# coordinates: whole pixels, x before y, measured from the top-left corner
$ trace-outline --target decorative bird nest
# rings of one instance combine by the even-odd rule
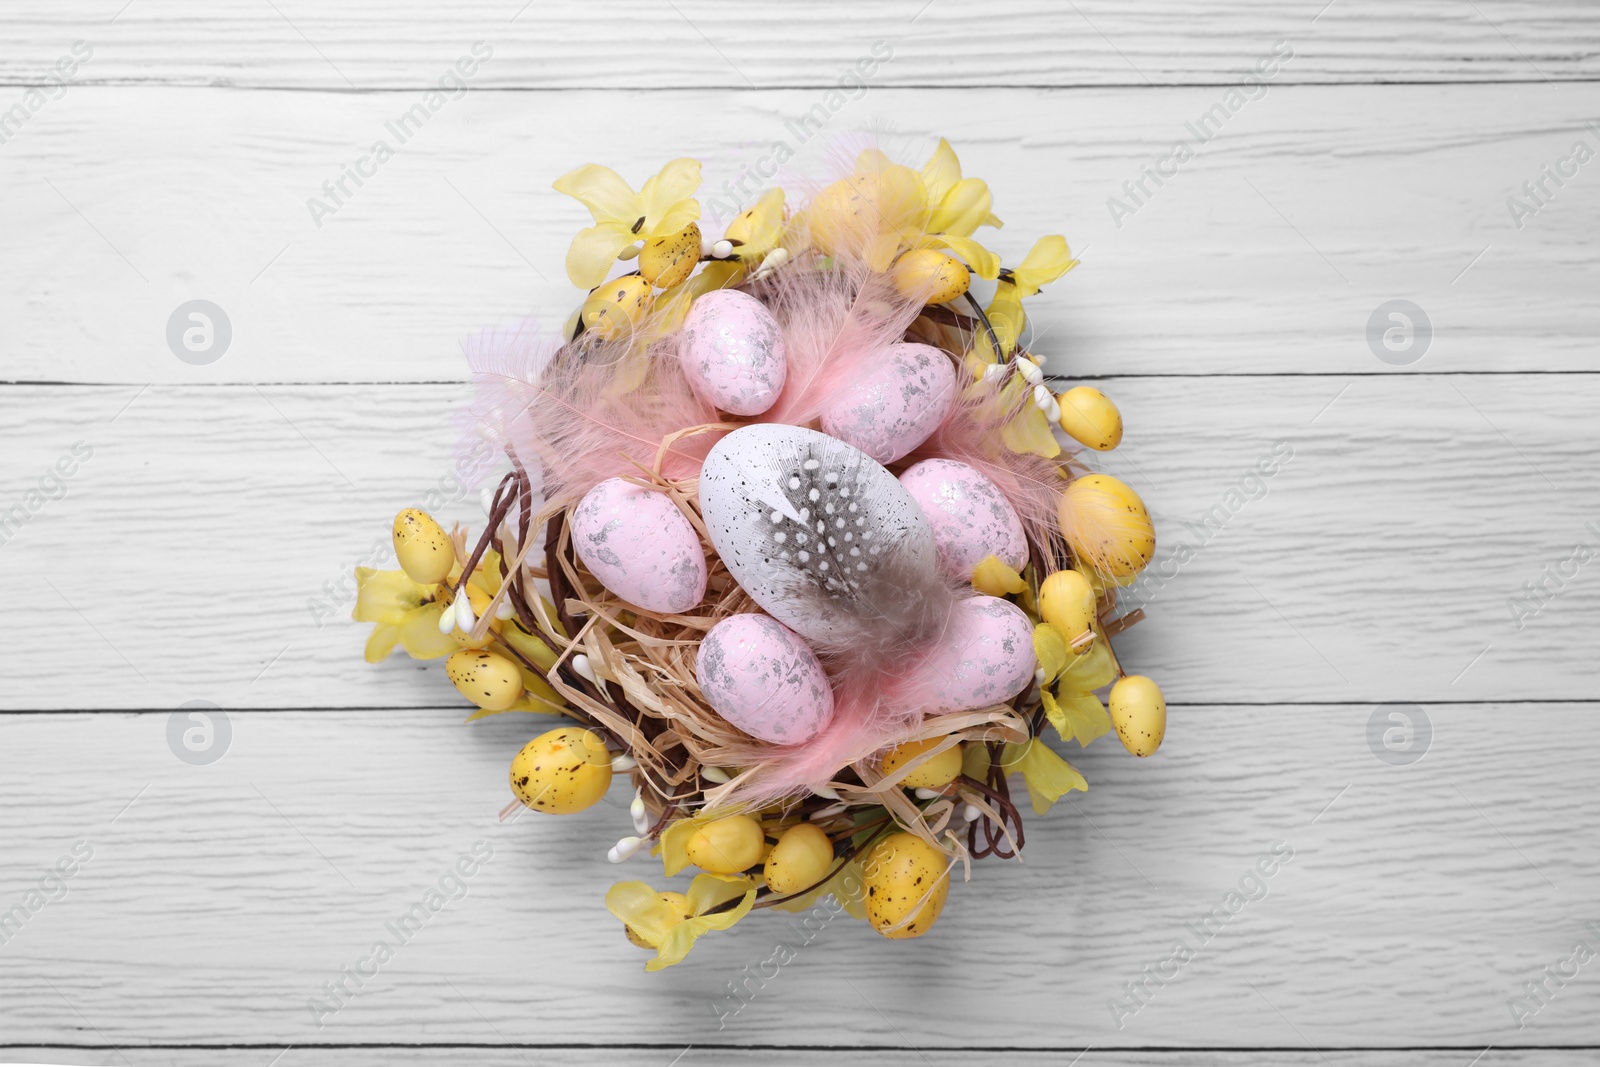
[[[580,724],[542,732],[512,760],[513,805],[561,815],[593,806],[623,772],[631,779],[633,831],[610,848],[615,863],[648,849],[669,877],[698,868],[686,894],[621,881],[605,900],[634,943],[657,951],[650,970],[681,961],[698,937],[762,908],[808,909],[826,895],[888,937],[921,936],[938,919],[955,865],[1021,853],[1025,828],[1011,782],[1019,774],[1036,814],[1087,781],[1043,739],[1046,727],[1083,747],[1114,728],[1131,753],[1149,756],[1164,736],[1165,702],[1152,681],[1123,673],[1110,641],[1143,613],[1117,614],[1116,595],[1152,557],[1155,534],[1134,491],[1063,452],[1058,434],[1101,452],[1121,441],[1121,415],[1101,393],[1083,386],[1056,397],[1023,343],[1022,300],[1075,265],[1062,238],[1045,237],[1011,270],[970,235],[994,220],[984,183],[965,178],[945,142],[920,173],[864,151],[852,171],[792,213],[773,189],[712,241],[698,229],[698,163],[675,160],[636,194],[605,167],[582,167],[555,184],[590,206],[597,224],[574,240],[567,269],[592,295],[553,344],[527,326],[487,332],[468,348],[480,391],[471,413],[478,433],[511,460],[475,542],[411,508],[394,522],[400,572],[359,571],[358,619],[377,623],[366,657],[382,660],[398,642],[417,658],[445,657],[449,677],[484,716],[519,711],[565,715]],[[973,276],[995,283],[987,309],[972,293]],[[607,281],[611,263],[638,258],[638,270]]]

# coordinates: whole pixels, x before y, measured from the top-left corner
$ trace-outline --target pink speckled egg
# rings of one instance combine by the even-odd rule
[[[690,610],[704,598],[708,574],[699,536],[677,506],[665,495],[614,477],[598,484],[583,497],[573,515],[571,531],[574,547],[582,562],[607,589],[625,602],[656,612],[678,613]]]
[[[1008,701],[1028,687],[1033,680],[1037,664],[1032,641],[1033,625],[1021,609],[1007,600],[987,596],[977,596],[957,604],[944,637],[930,655],[930,675],[934,678],[928,700],[929,710],[945,712],[976,709]]]
[[[749,735],[774,744],[798,744],[812,739],[830,722],[834,709],[832,688],[816,655],[800,636],[765,614],[739,614],[718,622],[701,642],[696,661],[696,676],[705,699],[720,716]]]
[[[683,326],[680,359],[692,388],[703,399],[723,411],[742,416],[757,415],[771,407],[783,389],[787,370],[784,340],[775,318],[762,302],[740,290],[724,289],[706,293],[695,300]]]
[[[941,570],[952,578],[970,582],[975,565],[991,554],[1019,572],[1026,567],[1030,553],[1021,520],[998,486],[972,466],[952,460],[932,459],[913,464],[898,479],[928,519],[932,528]]]
[[[956,371],[948,355],[936,347],[917,343],[895,343],[884,352],[877,365],[821,415],[822,431],[857,447],[880,463],[889,464],[914,450],[930,436],[946,415],[957,394]]]

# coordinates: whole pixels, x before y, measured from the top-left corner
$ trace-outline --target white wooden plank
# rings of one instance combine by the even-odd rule
[[[416,93],[231,92],[212,89],[82,88],[52,102],[3,146],[7,190],[0,212],[13,251],[0,264],[8,330],[0,345],[0,378],[31,381],[202,382],[461,379],[460,339],[484,325],[534,314],[554,330],[582,296],[562,275],[564,248],[588,215],[549,187],[554,177],[585,161],[608,161],[636,183],[666,160],[690,152],[706,160],[706,197],[760,163],[819,94],[812,90],[570,93],[474,92],[448,104],[402,146],[385,126],[422,98]],[[1033,311],[1040,348],[1063,373],[1335,373],[1596,369],[1600,310],[1590,298],[1600,277],[1593,235],[1600,226],[1592,163],[1578,170],[1533,217],[1513,218],[1507,199],[1570,155],[1576,141],[1600,150],[1590,86],[1511,86],[1281,86],[1243,107],[1199,153],[1129,216],[1108,206],[1145,167],[1168,158],[1189,124],[1225,98],[1217,87],[1150,90],[879,90],[850,104],[800,150],[794,166],[818,174],[833,135],[877,127],[886,147],[919,162],[942,133],[958,145],[968,173],[988,177],[1007,226],[991,242],[1014,262],[1042,232],[1065,232],[1084,264],[1038,299]],[[166,339],[177,306],[199,297],[220,305],[232,324],[232,343],[218,361],[198,368],[177,359]],[[1368,340],[1368,320],[1395,298],[1416,302],[1431,320],[1431,342],[1405,367],[1380,361]],[[399,151],[317,227],[307,204],[382,137]]]
[[[1174,702],[1595,699],[1600,666],[1590,652],[1600,619],[1600,590],[1573,546],[1598,544],[1595,404],[1600,383],[1593,375],[1129,379],[1101,384],[1122,405],[1128,429],[1122,448],[1094,461],[1141,490],[1158,523],[1158,561],[1130,601],[1146,604],[1148,619],[1118,639],[1126,664],[1159,678]],[[455,488],[453,413],[466,396],[464,386],[180,387],[12,387],[0,390],[0,418],[14,428],[3,507],[39,505],[0,552],[0,573],[31,620],[11,631],[4,708],[157,708],[205,698],[229,707],[416,706],[458,701],[442,671],[398,657],[377,668],[360,662],[367,627],[349,622],[352,567],[385,549],[393,513],[441,495],[440,519],[481,525],[478,497]],[[27,496],[77,441],[92,451],[55,500]],[[1508,602],[1538,581],[1554,592],[1516,629]]]
[[[554,1049],[544,1046],[430,1045],[426,1047],[292,1048],[283,1053],[278,1067],[397,1067],[469,1064],[478,1067],[537,1064],[541,1067],[667,1067],[675,1054],[683,1057],[672,1067],[743,1067],[754,1059],[774,1067],[831,1067],[841,1061],[842,1050],[779,1048],[759,1045],[729,1048],[696,1044],[685,1047]],[[1399,1049],[1295,1051],[1156,1049],[1131,1051],[1066,1049],[1046,1052],[985,1049],[957,1051],[935,1049],[873,1048],[865,1051],[847,1050],[878,1067],[971,1067],[994,1064],[1006,1067],[1061,1067],[1082,1051],[1081,1067],[1386,1067],[1459,1067],[1481,1049],[1452,1048],[1433,1050]],[[126,1067],[128,1055],[141,1067],[257,1067],[281,1048],[173,1048],[85,1049],[0,1046],[11,1061],[89,1067]],[[1481,1061],[1491,1067],[1585,1067],[1593,1063],[1593,1050],[1495,1049]]]
[[[134,3],[11,3],[0,39],[0,79],[34,83],[74,38],[92,41],[96,53],[75,79],[87,83],[172,83],[345,89],[432,84],[475,39],[493,44],[494,60],[479,81],[492,86],[632,87],[829,85],[881,39],[893,46],[894,59],[879,85],[1068,85],[1233,83],[1279,40],[1292,40],[1297,56],[1284,77],[1296,81],[1534,80],[1594,77],[1600,29],[1592,8],[1575,0],[1547,3],[1346,0],[1338,4],[1207,2],[1087,0],[1067,6],[1034,0],[1006,0],[977,9],[940,0],[861,5],[842,2],[718,4],[705,0],[652,4],[472,0],[440,7],[417,0],[312,3],[308,0]]]
[[[167,714],[3,715],[0,745],[23,774],[0,776],[0,828],[7,843],[7,907],[79,840],[93,847],[61,898],[33,914],[0,952],[0,995],[8,1042],[118,1044],[139,1064],[139,1043],[239,1043],[305,1050],[320,1044],[433,1042],[673,1045],[662,1064],[686,1044],[986,1046],[1064,1050],[1169,1047],[1453,1047],[1463,1065],[1486,1046],[1594,1045],[1600,990],[1584,970],[1518,1030],[1506,1001],[1594,934],[1600,816],[1593,790],[1549,786],[1585,781],[1600,727],[1596,704],[1432,706],[1433,744],[1422,761],[1401,768],[1374,758],[1365,707],[1178,708],[1161,754],[1145,762],[1100,744],[1075,757],[1092,790],[1030,825],[1025,865],[979,863],[929,938],[888,944],[856,924],[829,923],[717,1030],[730,982],[755,972],[793,929],[763,914],[700,946],[680,968],[649,976],[599,901],[614,878],[660,876],[650,862],[611,867],[602,852],[628,825],[622,788],[584,815],[497,823],[507,759],[537,725],[500,719],[465,727],[450,710],[234,713],[226,756],[206,768],[181,763],[166,746]],[[319,1030],[306,1001],[371,950],[375,940],[480,838],[494,854],[467,882],[467,895],[439,912]],[[1118,1029],[1109,1001],[1186,937],[1197,955]],[[1204,944],[1187,926],[1217,907],[1275,845],[1290,858]]]

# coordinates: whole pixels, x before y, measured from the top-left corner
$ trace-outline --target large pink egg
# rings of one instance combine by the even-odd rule
[[[1027,565],[1030,553],[1021,520],[998,486],[972,466],[952,460],[932,459],[913,464],[898,479],[926,516],[932,528],[941,570],[952,578],[971,582],[974,566],[992,554],[1020,573]]]
[[[801,637],[767,615],[741,613],[718,622],[701,642],[696,661],[696,678],[709,705],[728,722],[756,738],[775,744],[798,744],[812,739],[830,722],[834,709],[832,688],[817,657]]]
[[[709,292],[695,299],[683,326],[680,356],[685,373],[696,394],[722,411],[745,416],[763,413],[774,404],[783,388],[787,370],[784,340],[775,318],[762,302],[739,290],[726,289]]]
[[[886,465],[913,451],[931,435],[949,411],[957,392],[956,372],[948,354],[935,347],[917,343],[897,343],[888,347],[871,370],[820,416],[823,431],[856,447]]]
[[[609,591],[626,602],[658,613],[681,613],[694,608],[704,597],[707,585],[707,569],[699,537],[677,506],[665,495],[614,477],[598,484],[583,497],[573,515],[571,533],[579,559]]]
[[[957,603],[944,637],[930,654],[927,673],[932,679],[928,703],[931,710],[944,712],[976,709],[1007,702],[1027,688],[1033,680],[1037,665],[1032,641],[1033,625],[1021,609],[1007,600],[986,596],[979,596]]]

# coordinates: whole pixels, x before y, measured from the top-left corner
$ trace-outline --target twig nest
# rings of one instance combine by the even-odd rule
[[[600,482],[581,499],[573,515],[572,534],[575,551],[594,576],[620,599],[654,612],[680,614],[695,607],[705,595],[708,573],[698,534],[675,504],[665,494],[635,485],[619,477]]]
[[[822,431],[859,448],[880,463],[891,463],[913,451],[931,436],[949,412],[957,394],[956,371],[948,355],[940,349],[922,343],[897,343],[890,345],[884,355],[848,389],[821,413]]]
[[[941,570],[952,579],[970,581],[975,565],[992,554],[1018,573],[1026,568],[1029,557],[1028,541],[1019,515],[995,484],[972,466],[952,460],[931,459],[916,463],[900,475],[900,481],[931,523]]]
[[[831,685],[816,655],[799,635],[765,614],[740,614],[719,621],[702,640],[696,659],[696,679],[707,702],[724,719],[753,737],[775,744],[800,744],[813,738],[833,719],[834,703]]]
[[[853,446],[810,429],[780,424],[756,424],[735,430],[713,446],[704,463],[699,483],[700,503],[710,541],[734,579],[764,610],[807,639],[837,643],[851,639],[904,593],[891,595],[906,575],[933,575],[936,556],[932,532],[920,509],[888,470]]]

